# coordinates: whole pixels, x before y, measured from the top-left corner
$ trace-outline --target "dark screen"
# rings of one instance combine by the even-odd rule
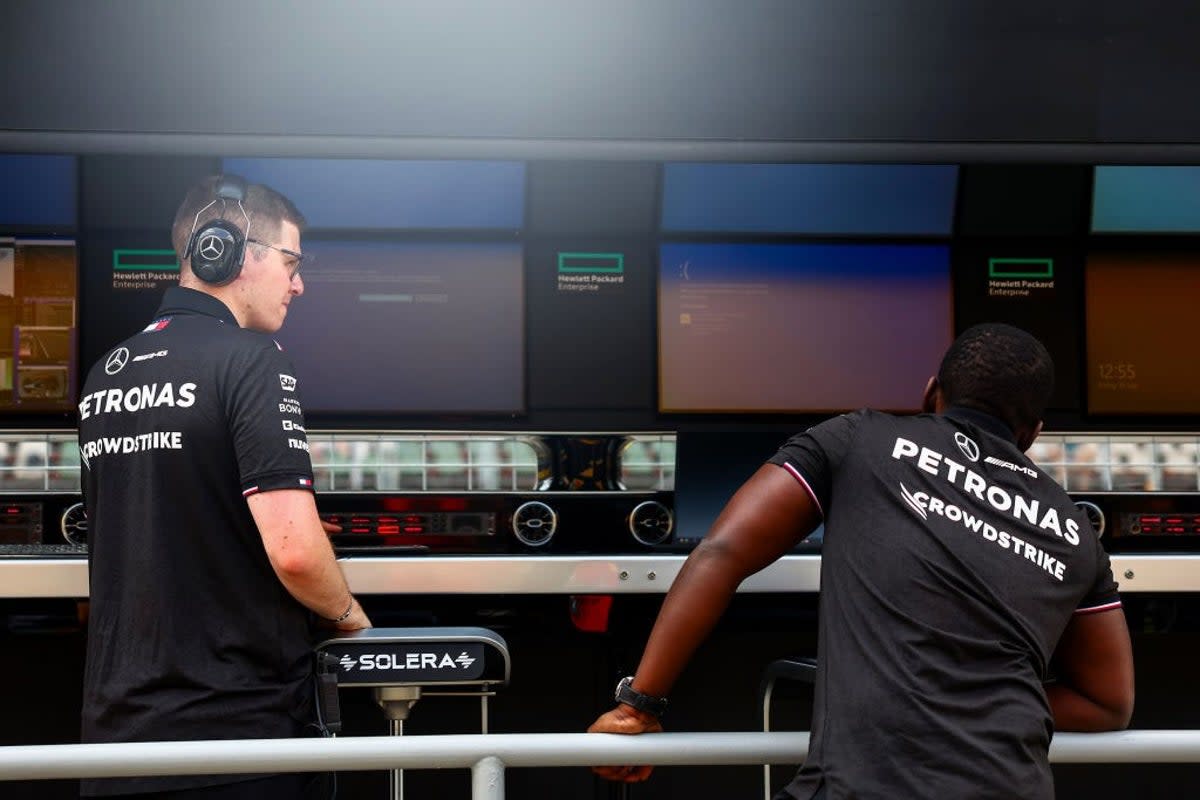
[[[1005,165],[971,165],[963,168],[961,176],[959,211],[956,233],[968,236],[1011,237],[1018,236],[1075,236],[1086,232],[1091,174],[1091,167],[1071,165]]]
[[[317,258],[303,269],[305,293],[292,302],[285,325],[276,336],[296,366],[306,411],[345,415],[368,413],[459,413],[512,414],[524,410],[524,291],[522,246],[512,242],[395,242],[307,238],[303,249]]]
[[[76,159],[72,156],[30,155],[0,154],[0,229],[13,230],[32,228],[41,230],[74,231],[76,224]]]
[[[530,340],[530,407],[542,409],[653,409],[654,335],[653,310],[654,272],[651,243],[644,240],[615,240],[581,236],[537,241],[528,247],[528,325]]]
[[[687,547],[695,544],[706,535],[723,508],[742,484],[754,474],[790,437],[791,433],[710,431],[682,431],[677,434],[675,495],[674,502],[676,521],[674,543]],[[805,542],[805,546],[819,546],[822,531],[819,527]]]

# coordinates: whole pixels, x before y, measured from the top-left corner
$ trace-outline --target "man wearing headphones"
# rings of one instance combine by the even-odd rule
[[[300,235],[305,219],[289,200],[266,186],[248,184],[233,175],[205,178],[190,190],[176,214],[172,238],[181,263],[180,286],[168,289],[156,315],[142,331],[114,348],[90,370],[79,404],[83,483],[89,521],[90,611],[82,722],[84,743],[310,736],[317,727],[313,686],[313,624],[350,631],[371,623],[350,592],[318,516],[297,375],[271,334],[283,326],[289,303],[303,293]],[[273,775],[209,775],[85,780],[83,794],[202,798],[315,797],[323,782],[310,773]]]

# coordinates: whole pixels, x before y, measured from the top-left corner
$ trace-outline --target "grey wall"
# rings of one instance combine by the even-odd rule
[[[1104,0],[577,0],[298,2],[211,0],[207,2],[8,0],[0,8],[0,134],[58,131],[444,138],[890,142],[1200,142],[1200,112],[1192,91],[1200,74],[1200,11],[1193,2]]]

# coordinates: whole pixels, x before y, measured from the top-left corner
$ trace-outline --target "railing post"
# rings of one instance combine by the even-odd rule
[[[504,800],[505,794],[505,766],[502,760],[494,756],[488,756],[476,762],[472,767],[472,800]]]

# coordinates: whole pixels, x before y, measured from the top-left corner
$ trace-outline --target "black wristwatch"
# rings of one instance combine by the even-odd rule
[[[632,686],[633,675],[620,679],[615,692],[615,700],[620,703],[624,703],[638,710],[656,717],[661,717],[668,707],[668,700],[664,697],[656,697],[635,690]]]

